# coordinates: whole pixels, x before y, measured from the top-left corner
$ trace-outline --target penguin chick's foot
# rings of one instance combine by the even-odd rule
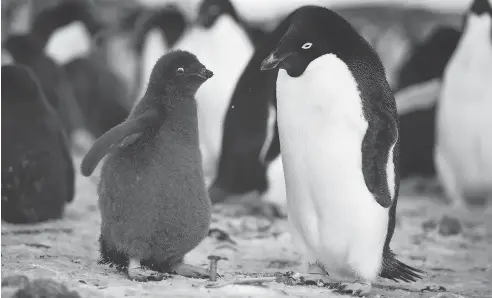
[[[178,263],[178,264],[174,266],[173,270],[170,272],[172,273],[183,276],[193,278],[207,278],[210,276],[210,272],[206,269],[199,267],[183,263]]]
[[[349,294],[353,296],[360,297],[369,294],[372,288],[370,283],[366,282],[358,281],[353,282],[355,283],[341,283],[337,285],[334,289],[334,292],[342,294]]]
[[[129,263],[127,274],[129,279],[135,281],[141,282],[154,281],[159,281],[163,280],[164,276],[165,275],[155,272],[149,272],[150,270],[143,269],[141,265],[139,260],[135,259],[130,259],[130,265]]]

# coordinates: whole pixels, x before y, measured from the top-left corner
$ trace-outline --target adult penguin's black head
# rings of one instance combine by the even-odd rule
[[[474,0],[471,5],[467,13],[465,14],[464,19],[463,32],[467,32],[469,30],[476,31],[487,30],[489,34],[489,39],[492,45],[492,0]]]
[[[264,59],[261,65],[261,71],[270,70],[276,68],[281,68],[286,70],[290,76],[297,77],[303,74],[310,62],[323,55],[333,53],[343,55],[350,55],[347,49],[354,50],[353,44],[359,44],[361,38],[347,21],[331,10],[317,6],[303,6],[292,14],[290,20],[290,24],[286,32],[268,57]]]
[[[176,93],[194,95],[198,89],[202,84],[213,76],[213,72],[209,70],[199,61],[195,55],[189,52],[180,50],[176,50],[162,56],[156,63],[151,73],[147,93],[151,92],[159,94],[169,92]]]
[[[221,15],[230,15],[234,20],[238,21],[238,16],[236,11],[230,0],[204,0],[200,6],[197,21],[198,25],[208,28],[212,27]]]

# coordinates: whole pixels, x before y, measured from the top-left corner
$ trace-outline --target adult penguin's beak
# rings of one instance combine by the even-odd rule
[[[281,48],[276,48],[271,54],[262,61],[261,66],[261,71],[264,71],[273,69],[279,67],[280,64],[290,56],[294,54],[290,52],[281,52]]]

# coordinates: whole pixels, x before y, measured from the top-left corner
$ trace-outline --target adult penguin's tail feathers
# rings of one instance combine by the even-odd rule
[[[407,282],[414,282],[419,279],[423,278],[424,271],[417,269],[407,265],[396,259],[395,255],[392,251],[388,249],[383,252],[383,259],[382,270],[380,274],[381,277],[392,280],[398,282],[402,281]]]

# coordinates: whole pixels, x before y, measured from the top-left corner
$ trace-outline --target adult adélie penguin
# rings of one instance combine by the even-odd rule
[[[399,182],[398,169],[398,122],[396,106],[381,60],[374,50],[354,29],[347,21],[331,10],[316,6],[304,6],[293,13],[288,30],[269,56],[262,61],[261,69],[266,71],[279,68],[276,84],[277,100],[277,117],[287,193],[288,216],[292,229],[291,236],[309,263],[315,263],[333,278],[341,280],[353,279],[353,282],[339,284],[336,288],[337,292],[361,295],[369,293],[373,282],[379,276],[396,281],[416,281],[423,272],[400,262],[389,247],[394,231]]]
[[[436,123],[436,145],[434,155],[434,160],[439,179],[451,204],[455,207],[461,208],[465,202],[482,205],[488,201],[492,201],[492,140],[490,130],[492,126],[492,119],[489,114],[492,109],[492,87],[490,80],[492,73],[492,5],[490,0],[474,0],[471,5],[465,17],[464,29],[458,45],[445,70],[439,104],[437,108]]]

